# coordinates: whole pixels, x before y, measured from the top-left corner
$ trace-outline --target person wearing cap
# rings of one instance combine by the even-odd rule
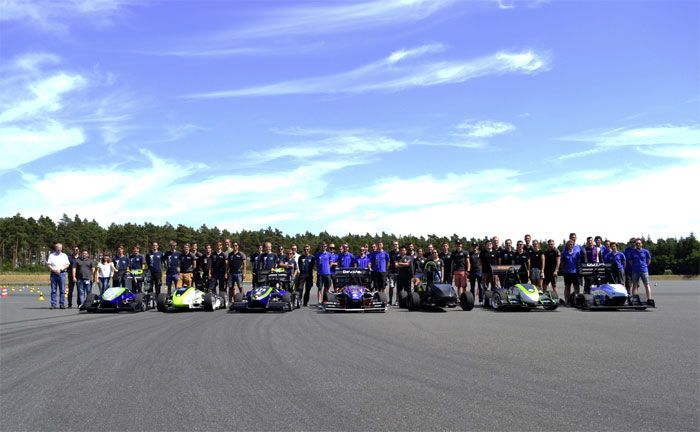
[[[463,245],[461,240],[457,240],[455,243],[456,248],[450,255],[451,268],[455,286],[457,289],[457,294],[458,302],[463,293],[466,292],[467,284],[467,279],[470,269],[470,262],[468,253],[463,250]]]
[[[47,260],[47,265],[50,271],[51,297],[51,309],[56,309],[57,295],[59,298],[60,308],[65,310],[65,298],[64,293],[65,289],[66,277],[65,273],[71,264],[67,255],[62,250],[62,244],[57,242],[54,246],[54,251],[49,256]]]

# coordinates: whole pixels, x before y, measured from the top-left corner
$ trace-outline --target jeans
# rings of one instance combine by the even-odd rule
[[[66,276],[65,272],[58,274],[51,272],[50,276],[51,294],[51,306],[56,308],[57,294],[60,298],[60,305],[65,307],[65,296],[64,296]]]
[[[178,281],[179,279],[179,273],[169,274],[170,273],[166,274],[166,283],[168,295],[172,294],[171,293],[171,286],[177,288]]]
[[[230,273],[229,275],[228,282],[228,286],[232,293],[235,285],[237,285],[242,290],[243,274],[241,273]]]
[[[91,280],[87,279],[78,279],[77,281],[78,301],[78,305],[82,305],[90,294],[92,293],[92,284]]]
[[[73,301],[73,293],[76,286],[76,281],[71,277],[73,276],[69,276],[68,281],[68,299],[67,297],[69,307],[72,307]]]
[[[111,278],[109,277],[99,277],[99,285],[100,295],[102,295],[106,290],[110,288],[110,282]]]

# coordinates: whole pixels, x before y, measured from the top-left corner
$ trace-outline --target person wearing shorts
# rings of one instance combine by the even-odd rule
[[[193,279],[193,275],[195,270],[196,260],[194,253],[190,251],[190,244],[186,242],[183,246],[183,250],[181,255],[180,270],[180,277],[178,287],[186,286],[191,287],[194,282]]]
[[[236,286],[237,286],[240,294],[244,294],[243,283],[243,279],[246,272],[246,255],[240,250],[240,246],[238,242],[233,242],[232,247],[232,251],[228,254],[226,264],[226,271],[228,283],[229,298],[229,302],[231,302],[233,298]]]
[[[560,260],[562,273],[564,277],[565,291],[565,303],[569,305],[572,287],[573,285],[575,295],[578,295],[580,290],[579,267],[581,260],[582,251],[580,247],[576,247],[574,240],[570,239],[567,243],[564,250],[561,254]]]
[[[303,290],[303,306],[308,306],[311,289],[313,285],[313,271],[315,264],[315,257],[310,253],[311,249],[310,244],[305,244],[303,251],[298,260],[298,266],[300,274],[298,280],[299,287],[298,288],[300,295]]]
[[[175,290],[179,284],[180,274],[180,267],[182,258],[182,254],[177,249],[177,244],[173,239],[169,243],[170,250],[165,253],[164,257],[166,265],[166,284],[168,295],[169,297],[171,294],[171,290],[174,286]]]
[[[647,299],[647,304],[651,306],[655,305],[651,295],[651,290],[648,267],[651,263],[651,255],[647,249],[643,248],[643,244],[641,239],[635,239],[635,248],[630,253],[630,263],[627,265],[630,267],[632,274],[632,295],[638,295],[639,284],[640,278],[644,285]]]
[[[556,283],[559,271],[561,257],[561,253],[556,247],[553,239],[549,239],[547,249],[544,253],[544,274],[543,289],[545,293],[550,284],[552,288],[552,292],[556,295],[558,295],[556,289]]]
[[[545,262],[544,253],[540,247],[540,243],[537,239],[532,242],[532,249],[529,253],[530,255],[530,279],[532,284],[536,286],[542,291],[543,280],[542,282],[542,273],[544,266],[544,260]]]
[[[373,273],[375,290],[381,292],[385,291],[387,280],[387,271],[390,264],[390,256],[383,248],[383,242],[380,241],[376,242],[377,251],[372,255],[371,269]]]
[[[463,245],[460,239],[455,242],[456,249],[449,254],[454,285],[457,289],[457,298],[459,303],[462,293],[466,292],[468,274],[470,270],[470,262],[468,253],[463,250]]]
[[[323,303],[323,294],[327,292],[331,286],[331,270],[332,254],[328,251],[326,242],[322,242],[319,248],[319,252],[315,253],[315,263],[317,271],[317,280],[316,284],[318,289],[317,296],[319,306]]]

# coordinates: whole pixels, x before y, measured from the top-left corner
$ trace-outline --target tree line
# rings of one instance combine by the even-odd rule
[[[113,223],[104,228],[94,220],[81,219],[78,215],[71,218],[64,214],[57,222],[46,216],[24,218],[19,213],[14,216],[0,218],[0,270],[5,271],[43,271],[46,257],[55,242],[64,243],[64,250],[73,245],[88,249],[93,256],[97,257],[105,253],[113,254],[119,245],[124,245],[128,254],[134,245],[140,245],[143,253],[149,249],[152,242],[157,241],[162,245],[161,249],[166,250],[168,241],[175,240],[180,246],[186,242],[197,242],[203,252],[205,244],[229,238],[238,242],[242,250],[248,254],[254,251],[259,243],[270,241],[274,246],[283,245],[289,247],[293,242],[300,246],[309,243],[314,250],[321,241],[340,243],[348,243],[353,251],[358,251],[361,245],[381,240],[387,245],[395,239],[401,244],[415,243],[416,248],[425,248],[431,243],[440,250],[443,243],[448,242],[452,250],[455,241],[461,239],[467,246],[472,242],[484,243],[485,239],[469,238],[455,234],[449,237],[431,234],[426,236],[396,236],[389,233],[332,235],[324,231],[317,234],[307,232],[291,236],[271,227],[255,231],[245,230],[234,232],[205,225],[195,228],[180,224],[176,226],[166,223],[160,226],[149,222],[141,224],[129,223],[119,224]],[[700,243],[691,232],[687,237],[651,240],[647,235],[645,246],[653,256],[650,274],[696,275],[700,273]],[[561,240],[559,246],[561,250],[565,240]],[[540,239],[546,248],[546,239]],[[627,245],[620,244],[621,250]]]

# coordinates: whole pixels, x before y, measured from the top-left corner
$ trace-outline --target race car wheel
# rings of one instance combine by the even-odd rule
[[[143,296],[144,298],[143,294],[140,293],[136,295],[135,302],[134,311],[138,311],[142,312],[147,310],[147,306],[144,301]]]
[[[494,310],[496,310],[501,306],[502,302],[500,294],[498,292],[494,292],[491,297],[491,305]]]
[[[399,308],[407,308],[407,304],[409,295],[407,291],[403,290],[399,293],[399,299],[398,304],[399,302]]]
[[[292,297],[291,293],[287,292],[282,296],[282,302],[288,305],[289,305],[290,312],[293,308],[292,299]]]
[[[156,299],[156,307],[158,311],[162,312],[166,312],[167,310],[167,294],[165,293],[159,293]]]
[[[214,301],[213,294],[211,293],[206,293],[203,298],[203,303],[202,301],[203,309],[206,311],[214,311]]]
[[[409,311],[415,311],[419,309],[420,305],[420,297],[418,293],[416,292],[412,292],[408,299],[408,302],[407,307]]]
[[[473,309],[474,305],[474,295],[470,292],[468,291],[463,293],[460,297],[460,304],[461,308],[465,311],[469,311]]]
[[[243,300],[243,295],[240,293],[236,293],[234,296],[234,302],[242,302]]]

